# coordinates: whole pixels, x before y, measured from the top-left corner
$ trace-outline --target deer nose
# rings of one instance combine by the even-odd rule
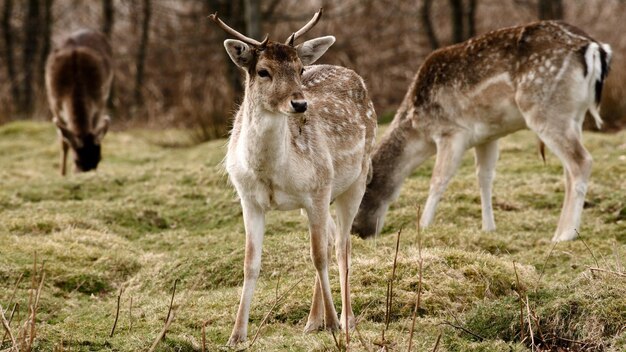
[[[294,111],[298,113],[302,113],[306,111],[307,109],[307,101],[305,100],[291,100],[291,105]]]

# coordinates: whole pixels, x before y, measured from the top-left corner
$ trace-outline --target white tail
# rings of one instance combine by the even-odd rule
[[[491,32],[460,44],[438,50],[430,55],[419,70],[391,126],[373,154],[373,178],[368,187],[352,229],[365,238],[380,232],[388,205],[397,197],[403,180],[419,165],[433,154],[437,154],[428,196],[420,224],[425,227],[432,223],[437,205],[448,183],[456,171],[465,150],[474,147],[478,181],[481,193],[483,230],[495,230],[491,199],[492,185],[498,153],[497,140],[503,136],[524,128],[529,128],[559,157],[565,168],[565,198],[554,241],[574,239],[578,230],[592,161],[591,156],[581,143],[581,127],[587,110],[591,113],[597,125],[602,125],[598,109],[603,82],[608,72],[611,54],[610,46],[595,41],[581,30],[562,22],[545,21]]]
[[[61,158],[61,174],[65,176],[68,149],[72,148],[76,171],[88,171],[96,168],[101,158],[101,142],[108,129],[110,118],[104,114],[105,105],[108,98],[113,77],[111,47],[105,36],[98,32],[90,30],[81,30],[70,35],[62,46],[52,52],[48,58],[46,68],[46,86],[50,108],[53,114],[53,120],[57,127],[62,149]]]
[[[235,324],[228,344],[233,345],[245,340],[251,301],[260,270],[262,245],[266,212],[273,209],[281,210],[304,209],[308,215],[311,244],[311,255],[316,271],[316,278],[311,309],[305,331],[339,328],[340,324],[333,303],[328,275],[328,264],[334,239],[339,268],[342,297],[342,320],[355,324],[349,296],[350,228],[365,190],[376,127],[376,116],[363,81],[356,73],[343,67],[323,65],[308,66],[317,60],[334,42],[334,37],[320,37],[294,46],[294,41],[312,27],[319,18],[320,11],[304,28],[296,32],[283,44],[266,39],[260,42],[242,35],[219,20],[216,15],[210,17],[237,40],[226,40],[224,45],[233,62],[246,72],[245,97],[235,118],[226,156],[226,169],[241,201],[246,235],[243,290]],[[336,205],[337,227],[330,214],[329,207],[333,199]]]

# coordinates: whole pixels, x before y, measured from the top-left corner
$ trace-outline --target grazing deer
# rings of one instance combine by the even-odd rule
[[[61,144],[61,174],[65,176],[68,148],[72,148],[76,172],[88,171],[96,168],[101,158],[101,142],[109,127],[110,118],[102,113],[108,98],[113,77],[112,64],[112,50],[107,38],[99,32],[91,30],[79,30],[68,37],[61,46],[49,55],[46,65],[46,85],[49,103]]]
[[[432,223],[437,205],[448,183],[456,171],[465,150],[474,147],[478,182],[481,195],[483,231],[495,230],[491,199],[492,184],[498,152],[497,142],[498,138],[528,127],[554,152],[564,165],[565,181],[565,198],[560,218],[553,241],[574,240],[579,224],[592,163],[591,156],[581,143],[581,125],[588,110],[599,127],[602,122],[598,110],[603,83],[608,71],[611,54],[609,45],[599,43],[577,28],[562,22],[544,21],[521,26],[497,30],[455,45],[435,51],[425,61],[417,73],[392,123],[372,156],[373,174],[352,229],[364,238],[380,232],[388,206],[398,195],[402,182],[418,166],[436,152],[436,160],[430,185],[430,191],[420,222],[424,228]]]
[[[236,114],[224,164],[241,201],[246,237],[243,290],[235,324],[228,343],[232,345],[245,341],[252,296],[260,270],[265,221],[265,213],[273,209],[281,210],[304,209],[309,220],[311,255],[316,271],[316,277],[311,309],[305,331],[310,332],[324,328],[332,330],[338,329],[340,325],[333,303],[328,275],[328,264],[331,254],[333,236],[339,269],[342,299],[341,320],[355,324],[349,296],[350,228],[364,192],[370,168],[370,153],[373,148],[376,128],[376,116],[363,80],[353,71],[342,67],[326,65],[309,66],[325,53],[335,40],[332,36],[316,38],[294,46],[294,42],[313,27],[321,17],[322,9],[304,27],[291,35],[285,44],[271,41],[267,37],[262,42],[246,37],[226,25],[214,14],[209,17],[237,41],[231,38],[224,42],[225,49],[234,63],[246,73],[244,100]],[[329,207],[332,200],[336,204],[337,228],[330,214]]]

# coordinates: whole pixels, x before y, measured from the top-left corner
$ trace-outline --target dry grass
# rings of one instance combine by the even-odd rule
[[[103,164],[98,172],[61,178],[57,173],[58,147],[51,124],[21,122],[0,126],[0,305],[7,321],[16,306],[11,328],[16,341],[26,337],[35,351],[147,350],[158,340],[154,351],[223,351],[233,323],[243,278],[244,238],[240,207],[220,165],[224,152],[224,140],[188,147],[166,148],[162,141],[178,141],[188,135],[182,131],[113,133],[105,139]],[[557,221],[563,196],[562,171],[555,157],[548,153],[546,166],[535,155],[535,138],[525,131],[503,140],[494,191],[497,232],[480,232],[480,202],[470,153],[443,198],[434,227],[419,232],[415,227],[415,205],[425,200],[432,161],[415,171],[391,209],[382,236],[368,241],[352,238],[351,294],[359,328],[350,334],[350,351],[376,351],[384,327],[389,349],[404,352],[412,340],[412,351],[530,351],[533,338],[538,348],[609,351],[623,351],[626,346],[626,288],[623,259],[626,254],[625,135],[585,134],[586,143],[595,159],[580,240],[552,246],[549,241]],[[262,271],[251,310],[250,341],[260,331],[251,351],[337,351],[331,333],[303,334],[314,276],[310,260],[306,220],[296,212],[273,212],[268,217]],[[393,290],[386,319],[385,298],[400,227],[404,229],[399,242]],[[35,334],[17,334],[29,317],[29,291],[36,308]],[[336,307],[340,305],[338,272],[334,265],[330,272]],[[276,299],[277,276],[288,294]],[[46,268],[33,270],[34,251]],[[110,336],[120,296],[117,329]],[[0,350],[14,346],[8,335]],[[520,296],[523,301],[523,328],[520,323]],[[179,279],[172,304],[172,284]],[[170,305],[174,314],[163,322]],[[345,340],[338,336],[338,346],[345,346]],[[304,278],[305,284],[292,286]]]

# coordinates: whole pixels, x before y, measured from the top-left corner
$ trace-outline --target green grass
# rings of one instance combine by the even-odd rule
[[[222,168],[225,140],[186,147],[189,137],[182,131],[133,131],[112,133],[104,140],[104,160],[97,172],[59,177],[58,172],[58,144],[52,124],[18,122],[0,126],[0,305],[6,310],[17,278],[24,275],[15,295],[20,308],[18,320],[25,321],[34,252],[44,262],[45,279],[39,306],[35,350],[126,351],[146,351],[164,325],[174,280],[180,279],[175,298],[176,317],[158,351],[197,351],[202,347],[201,326],[206,321],[207,350],[223,350],[233,324],[243,278],[244,237],[240,206]],[[624,272],[626,240],[626,133],[607,135],[587,133],[585,143],[595,159],[581,232],[582,239],[552,246],[551,239],[559,215],[563,194],[562,170],[557,158],[549,154],[545,166],[537,155],[535,137],[527,131],[503,139],[494,190],[497,232],[480,232],[480,200],[473,169],[473,156],[468,152],[440,205],[434,226],[423,232],[423,293],[414,336],[413,351],[431,351],[440,332],[440,351],[522,351],[531,350],[527,320],[521,340],[519,292],[529,300],[535,343],[575,350],[621,351],[626,349],[626,278],[614,274],[588,271],[589,266]],[[352,350],[378,350],[385,318],[385,295],[394,253],[396,231],[403,226],[389,329],[384,335],[396,351],[406,351],[418,277],[418,255],[414,204],[423,204],[427,194],[432,159],[416,170],[404,186],[400,197],[390,210],[382,236],[366,241],[353,237],[352,298],[362,342],[352,333]],[[276,282],[280,279],[280,292],[305,277],[272,312],[252,351],[336,351],[331,333],[303,334],[314,276],[310,260],[306,218],[295,212],[272,212],[268,217],[261,275],[252,305],[249,334],[251,340],[274,299]],[[330,274],[336,308],[340,308],[338,273],[334,264]],[[118,292],[123,287],[120,314],[114,338],[108,338],[115,316]],[[132,297],[132,326],[130,330],[130,301]],[[449,324],[471,331],[473,335]]]

